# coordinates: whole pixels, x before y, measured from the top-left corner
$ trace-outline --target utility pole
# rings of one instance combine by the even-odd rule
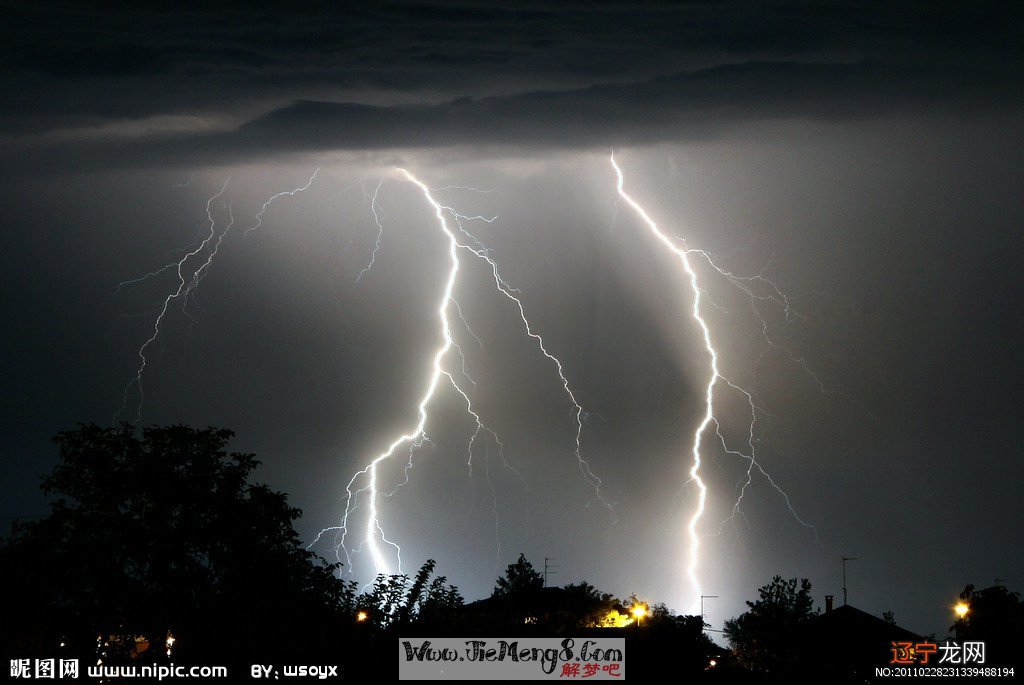
[[[719,596],[713,595],[700,595],[700,610],[702,621],[703,623],[704,617],[704,598],[719,598]]]
[[[548,574],[557,574],[557,570],[549,570],[557,568],[557,567],[549,564],[549,562],[556,559],[545,557],[544,560],[544,569],[543,573],[544,583],[544,587],[548,587]]]
[[[843,604],[845,607],[848,603],[848,594],[846,580],[846,561],[857,560],[857,558],[849,557],[842,556],[841,559],[843,567]]]

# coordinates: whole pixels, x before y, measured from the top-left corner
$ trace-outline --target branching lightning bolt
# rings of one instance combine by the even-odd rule
[[[376,572],[390,574],[390,567],[378,544],[378,540],[393,547],[397,553],[398,571],[401,572],[401,548],[386,537],[379,520],[378,501],[377,466],[392,456],[399,447],[407,444],[413,447],[426,437],[425,429],[428,417],[427,405],[433,399],[443,377],[448,379],[452,386],[463,398],[477,423],[477,430],[471,439],[470,445],[483,428],[479,415],[472,409],[471,401],[442,363],[454,344],[448,314],[460,266],[458,255],[458,242],[446,219],[444,208],[432,198],[428,187],[403,168],[398,172],[419,188],[433,208],[441,229],[448,240],[449,271],[437,310],[443,339],[441,346],[434,352],[427,387],[417,406],[418,419],[412,430],[399,436],[390,443],[386,449],[352,477],[346,487],[346,508],[341,525],[337,530],[341,532],[340,547],[348,552],[345,546],[348,530],[348,520],[354,506],[356,496],[365,491],[368,502],[368,511],[364,537],[360,542],[360,547],[365,544],[369,550]],[[357,489],[356,482],[364,476],[367,483]]]
[[[698,490],[697,505],[686,526],[689,539],[686,566],[686,575],[694,590],[694,598],[702,594],[697,572],[699,561],[700,539],[698,527],[705,511],[707,488],[701,476],[703,437],[709,426],[714,425],[716,435],[726,453],[747,460],[748,466],[739,495],[734,504],[731,519],[742,514],[741,503],[756,469],[784,499],[789,510],[799,523],[817,532],[813,527],[798,516],[785,492],[781,489],[757,460],[755,448],[755,428],[760,410],[752,394],[723,375],[719,366],[719,357],[708,325],[702,314],[703,291],[688,256],[695,254],[705,259],[712,268],[750,297],[755,313],[761,324],[762,333],[770,346],[779,347],[768,335],[767,324],[756,308],[756,302],[770,300],[783,307],[787,320],[794,314],[787,296],[762,273],[751,277],[738,276],[717,266],[706,252],[678,246],[673,239],[660,230],[641,205],[624,191],[624,174],[612,155],[609,160],[616,174],[618,197],[625,201],[639,216],[657,240],[677,257],[688,279],[692,293],[691,315],[701,331],[705,349],[709,358],[709,374],[704,394],[704,414],[694,432],[692,446],[692,461],[687,484],[695,483]],[[721,424],[715,414],[715,390],[719,381],[743,397],[750,409],[746,451],[729,448],[721,430]],[[754,290],[755,284],[767,286],[767,295]],[[806,369],[804,362],[782,348],[796,361]],[[820,381],[811,374],[820,385]]]
[[[137,352],[139,363],[135,374],[124,389],[122,406],[114,417],[115,421],[127,410],[130,390],[135,386],[139,397],[135,412],[136,423],[141,417],[141,411],[144,398],[143,387],[143,376],[148,362],[147,350],[158,339],[171,303],[181,298],[182,303],[182,313],[193,325],[195,321],[188,309],[190,298],[194,300],[195,290],[207,274],[225,237],[234,225],[233,206],[228,206],[229,222],[225,229],[218,234],[212,211],[212,203],[222,196],[230,182],[229,178],[218,193],[207,201],[208,228],[196,247],[185,252],[184,256],[140,277],[123,281],[118,284],[115,295],[125,286],[145,281],[172,269],[177,272],[178,286],[165,299],[155,319],[152,333]],[[275,194],[265,201],[256,215],[254,225],[244,231],[245,235],[262,225],[263,215],[274,201],[281,197],[293,196],[306,190],[310,187],[321,169],[317,168],[304,186]],[[189,261],[205,251],[206,259],[194,269],[185,268]]]
[[[561,361],[549,352],[542,337],[534,331],[526,315],[524,305],[517,295],[521,292],[509,285],[500,275],[497,264],[491,256],[491,251],[473,234],[466,229],[464,221],[480,220],[490,223],[495,219],[478,216],[469,217],[460,214],[446,204],[440,206],[450,213],[458,226],[460,234],[464,235],[472,241],[471,245],[459,244],[460,248],[465,250],[487,263],[496,287],[501,293],[515,304],[527,335],[535,340],[541,353],[554,364],[561,384],[573,407],[575,426],[575,444],[574,453],[578,467],[587,483],[592,487],[598,500],[610,510],[613,516],[613,522],[617,521],[613,504],[607,501],[601,489],[603,482],[592,470],[588,462],[583,458],[581,444],[584,419],[586,413],[578,401],[565,374]],[[471,190],[477,192],[486,192],[465,186],[447,186],[445,187]],[[468,324],[459,310],[460,316],[468,329]],[[471,335],[479,341],[475,334],[470,330]]]
[[[705,412],[694,434],[692,448],[693,461],[689,471],[690,481],[696,484],[698,491],[697,506],[687,525],[689,544],[686,574],[694,589],[696,598],[703,594],[697,575],[698,555],[700,543],[697,527],[704,513],[707,493],[707,488],[700,476],[702,436],[708,425],[714,421],[714,388],[720,377],[718,366],[718,354],[712,343],[710,331],[701,314],[701,290],[698,285],[697,277],[690,264],[686,251],[675,246],[671,239],[659,230],[656,224],[636,201],[624,191],[624,180],[623,173],[612,155],[610,160],[617,176],[617,190],[620,197],[635,210],[657,239],[677,256],[688,277],[693,294],[692,316],[701,329],[706,350],[710,357],[710,373],[705,392]]]
[[[518,291],[510,287],[502,278],[497,269],[497,265],[485,249],[459,245],[486,262],[491,267],[493,279],[498,290],[515,304],[528,336],[535,339],[541,353],[555,365],[561,384],[573,407],[575,426],[575,444],[574,453],[578,467],[588,484],[592,486],[598,499],[615,515],[613,504],[607,501],[601,490],[602,480],[592,470],[588,462],[583,458],[581,445],[584,412],[564,373],[564,369],[560,360],[548,351],[541,336],[533,330],[526,315],[522,302],[514,293]],[[613,517],[613,522],[618,520]]]
[[[186,253],[182,258],[172,265],[168,265],[139,279],[130,282],[144,280],[171,268],[176,268],[178,279],[178,285],[175,291],[167,296],[154,322],[152,334],[143,344],[138,351],[139,364],[133,377],[124,389],[122,406],[115,416],[114,421],[127,410],[129,392],[133,386],[137,387],[139,400],[136,406],[135,421],[140,419],[143,400],[143,376],[147,363],[146,351],[157,339],[171,303],[180,298],[184,301],[198,284],[209,269],[224,236],[234,224],[233,212],[229,206],[230,221],[226,229],[217,236],[216,223],[212,211],[213,202],[224,194],[230,180],[228,177],[218,193],[209,198],[206,207],[209,226],[207,235],[196,248]],[[190,272],[186,279],[186,264],[205,250],[207,258],[200,266]]]
[[[824,382],[809,368],[806,359],[797,356],[787,347],[777,342],[769,333],[768,322],[762,315],[757,306],[759,302],[773,302],[782,309],[786,321],[803,318],[794,309],[788,296],[771,280],[766,277],[763,270],[754,276],[739,276],[715,263],[706,251],[698,249],[687,249],[683,240],[685,253],[700,255],[710,267],[732,285],[748,296],[751,304],[751,309],[761,328],[761,334],[766,343],[765,349],[754,363],[756,369],[768,349],[779,349],[794,363],[801,367],[815,382],[822,393],[845,394],[825,388]],[[715,420],[716,434],[725,453],[742,458],[749,463],[730,516],[721,524],[733,522],[737,516],[744,516],[741,507],[746,491],[752,482],[755,469],[765,478],[772,488],[782,496],[791,515],[802,525],[812,530],[820,546],[817,529],[800,517],[794,508],[787,494],[757,460],[755,429],[760,413],[770,417],[769,413],[757,404],[753,394],[724,377],[719,376],[729,387],[742,395],[748,405],[750,421],[747,432],[747,452],[731,449],[722,434],[719,422]],[[768,293],[757,293],[755,286],[762,286]]]
[[[410,430],[394,438],[383,451],[352,476],[346,487],[346,503],[341,525],[323,529],[311,546],[329,531],[336,531],[337,554],[343,549],[351,570],[351,553],[367,549],[377,573],[391,573],[391,565],[383,547],[391,547],[401,573],[401,547],[386,536],[378,506],[381,496],[391,496],[408,483],[415,453],[428,439],[428,407],[436,398],[443,381],[447,381],[465,403],[465,410],[476,424],[468,443],[468,474],[473,475],[474,446],[489,439],[497,448],[502,464],[525,482],[524,476],[506,461],[502,440],[484,423],[462,383],[477,387],[452,327],[452,308],[466,332],[483,350],[484,344],[472,329],[454,294],[460,271],[460,254],[466,253],[484,262],[496,289],[514,304],[527,336],[535,341],[541,354],[554,365],[562,388],[571,403],[575,428],[574,453],[578,468],[600,502],[606,506],[617,521],[614,505],[604,498],[602,482],[582,455],[582,432],[587,416],[566,376],[561,360],[551,353],[528,319],[520,291],[504,280],[490,249],[470,229],[471,222],[493,222],[496,217],[464,215],[433,197],[445,189],[492,193],[467,186],[430,188],[405,169],[394,169],[404,180],[417,187],[431,207],[447,243],[449,266],[436,311],[441,343],[432,353],[426,388],[417,405],[417,420]],[[692,291],[691,317],[701,332],[709,363],[703,415],[693,434],[688,484],[697,486],[697,503],[687,522],[686,576],[697,597],[702,593],[698,575],[701,541],[699,530],[704,519],[708,488],[700,474],[710,426],[725,453],[748,461],[745,475],[736,486],[738,493],[728,522],[744,514],[740,506],[757,472],[781,495],[796,520],[813,530],[793,509],[789,498],[757,460],[756,448],[759,417],[770,415],[760,407],[753,394],[723,375],[713,335],[701,307],[715,305],[701,286],[694,263],[701,267],[705,261],[718,275],[747,295],[768,347],[780,349],[813,377],[823,392],[829,392],[803,359],[774,339],[758,305],[780,306],[787,321],[798,316],[786,294],[762,272],[752,276],[741,276],[718,266],[706,251],[689,248],[683,240],[666,235],[624,188],[624,176],[613,155],[610,160],[617,177],[616,213],[620,198],[633,208],[656,239],[678,259]],[[137,371],[125,387],[122,405],[114,419],[127,411],[133,385],[139,394],[134,419],[140,419],[143,400],[143,381],[150,347],[158,340],[173,301],[181,300],[182,314],[191,320],[188,304],[200,282],[207,275],[223,241],[235,223],[232,205],[226,205],[229,221],[219,232],[212,205],[225,194],[230,178],[206,204],[208,226],[201,229],[194,242],[160,268],[119,284],[117,289],[174,271],[178,274],[177,286],[150,315],[156,314],[151,334],[139,349]],[[749,425],[743,448],[738,449],[728,444],[714,406],[718,392],[741,394],[749,407]],[[359,272],[356,281],[373,268],[382,244],[384,215],[378,199],[385,179],[381,178],[370,195],[363,183],[353,184],[362,187],[377,228],[376,243],[365,267]],[[408,454],[403,480],[387,490],[378,480],[378,466],[407,448]],[[298,195],[311,187],[321,170],[317,167],[304,185],[269,196],[262,204],[246,234],[262,226],[265,213],[277,199]],[[361,505],[367,508],[366,522],[355,549],[347,548],[351,514]],[[484,445],[488,456],[484,475],[494,498],[495,545],[500,552],[497,500],[489,469],[490,445]],[[452,349],[461,362],[461,366],[453,366]]]
[[[472,474],[473,445],[482,432],[487,433],[498,447],[503,464],[522,479],[521,474],[508,464],[504,456],[504,446],[496,434],[485,425],[473,406],[471,399],[444,364],[453,348],[462,360],[462,373],[475,387],[475,382],[465,370],[465,359],[453,335],[449,313],[452,306],[469,333],[482,346],[481,341],[471,329],[453,295],[460,268],[459,252],[464,250],[487,263],[497,289],[515,304],[528,336],[536,341],[542,354],[554,364],[563,388],[574,408],[575,424],[575,455],[579,468],[601,502],[614,511],[601,492],[601,479],[595,475],[581,453],[581,437],[584,413],[565,375],[561,361],[549,352],[542,337],[535,332],[528,319],[522,302],[516,295],[517,291],[505,282],[487,248],[466,229],[464,222],[473,220],[494,221],[482,216],[467,217],[435,199],[430,188],[405,169],[397,168],[397,172],[406,180],[416,186],[433,209],[439,227],[447,240],[450,266],[437,310],[442,343],[433,353],[427,387],[417,406],[417,421],[411,430],[397,437],[362,469],[354,474],[346,486],[346,506],[340,526],[324,528],[310,546],[314,545],[326,532],[335,531],[338,544],[336,551],[343,549],[351,569],[351,553],[348,548],[349,520],[360,496],[366,501],[368,511],[363,536],[353,553],[367,547],[377,573],[390,573],[390,567],[381,549],[381,543],[393,547],[397,557],[398,569],[401,573],[401,550],[399,545],[385,536],[378,508],[379,491],[377,466],[391,458],[404,444],[410,448],[410,457],[405,469],[406,479],[394,489],[406,484],[412,464],[412,452],[427,438],[428,404],[434,399],[443,377],[466,403],[466,411],[475,420],[476,428],[470,438],[468,466]],[[375,206],[380,187],[379,183],[370,202],[379,231],[383,231]],[[493,493],[489,470],[484,474]],[[372,266],[375,250],[369,265],[360,272],[360,276]],[[469,243],[460,242],[459,235],[469,238]],[[497,537],[497,511],[495,507],[495,533]]]

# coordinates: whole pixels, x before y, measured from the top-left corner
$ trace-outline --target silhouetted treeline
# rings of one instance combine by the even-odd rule
[[[361,593],[355,582],[340,579],[340,564],[330,564],[303,547],[293,525],[302,513],[288,504],[286,495],[249,480],[258,463],[254,455],[227,451],[231,431],[177,426],[137,429],[124,423],[115,429],[89,425],[57,435],[58,465],[41,483],[52,502],[49,517],[16,525],[0,547],[0,640],[5,658],[77,658],[84,664],[211,664],[231,666],[233,675],[247,679],[251,663],[340,665],[343,678],[391,679],[397,672],[398,637],[625,637],[628,678],[644,681],[664,677],[734,682],[788,681],[810,665],[836,682],[873,680],[873,665],[884,665],[888,641],[925,639],[849,606],[823,615],[814,609],[808,581],[775,577],[743,614],[724,624],[732,652],[718,647],[707,637],[701,616],[676,616],[663,605],[649,606],[632,597],[622,600],[582,582],[546,588],[543,577],[522,554],[497,580],[491,597],[468,603],[428,559],[414,575],[381,575]],[[998,586],[978,591],[969,585],[961,597],[971,610],[951,628],[959,640],[989,640],[990,655],[1014,648],[1024,636],[1024,608],[1018,595]],[[837,639],[846,651],[828,651]]]
[[[304,549],[292,524],[302,513],[287,504],[287,495],[248,481],[258,462],[253,455],[226,451],[231,431],[177,426],[143,429],[141,437],[127,424],[112,429],[89,426],[58,434],[59,463],[41,486],[53,500],[48,518],[16,525],[0,553],[0,590],[5,616],[2,627],[4,650],[21,657],[77,656],[89,663],[103,657],[107,662],[166,659],[168,638],[175,657],[183,661],[222,663],[247,660],[254,652],[285,657],[331,648],[345,638],[349,588],[335,578],[335,568]]]
[[[259,462],[253,455],[228,451],[231,431],[180,426],[136,428],[124,423],[115,429],[89,425],[56,436],[59,459],[54,471],[43,478],[42,489],[51,499],[51,515],[33,522],[16,523],[0,549],[1,644],[7,658],[78,658],[82,664],[143,664],[176,663],[230,665],[245,675],[251,662],[341,664],[348,677],[396,672],[398,636],[572,636],[628,614],[627,604],[583,583],[546,589],[542,578],[522,555],[497,582],[493,597],[469,605],[444,576],[434,576],[435,562],[429,559],[413,578],[403,575],[380,576],[363,592],[339,577],[339,568],[303,548],[293,525],[302,512],[288,505],[286,495],[249,480]],[[701,669],[713,645],[703,636],[699,619],[674,616],[663,607],[655,607],[642,631],[647,639],[688,640],[685,655],[694,669]]]

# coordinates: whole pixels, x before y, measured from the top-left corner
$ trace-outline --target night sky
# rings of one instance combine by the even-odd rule
[[[685,576],[687,524],[697,492],[687,481],[692,434],[701,419],[708,366],[685,273],[616,194],[611,150],[626,174],[626,188],[662,228],[734,275],[769,278],[789,300],[752,299],[698,258],[693,259],[723,374],[752,393],[758,409],[753,433],[759,461],[790,501],[757,474],[731,517],[748,462],[725,452],[709,430],[702,474],[709,488],[698,570],[712,626],[738,614],[773,575],[810,578],[817,602],[842,592],[841,556],[848,556],[849,603],[918,632],[946,634],[955,597],[967,583],[1024,588],[1021,415],[1021,256],[1024,245],[1024,11],[1018,3],[815,3],[776,2],[561,4],[464,1],[279,9],[252,2],[116,12],[69,2],[5,6],[0,53],[0,221],[4,386],[0,523],[47,512],[37,481],[57,460],[51,437],[82,422],[112,423],[162,303],[178,284],[173,271],[117,288],[180,258],[209,232],[209,203],[217,234],[236,219],[187,306],[175,299],[149,352],[139,423],[229,427],[237,448],[262,458],[258,475],[305,512],[297,525],[306,542],[341,519],[348,479],[414,422],[440,336],[436,312],[449,266],[446,241],[423,194],[391,169],[405,166],[463,214],[497,219],[467,223],[513,288],[586,412],[581,447],[614,510],[605,507],[576,468],[574,413],[555,372],[481,262],[465,253],[454,295],[470,328],[451,315],[470,383],[456,354],[446,364],[505,447],[482,435],[467,466],[473,421],[451,386],[440,386],[407,484],[378,503],[387,536],[402,545],[403,571],[414,571],[429,556],[469,600],[488,595],[496,577],[523,551],[538,567],[551,556],[558,585],[584,579],[605,591],[664,602],[677,612],[694,611],[697,599]],[[717,412],[729,448],[745,447],[750,413],[744,398],[720,387]],[[403,480],[407,450],[379,471],[387,491]],[[374,570],[366,553],[353,555],[352,576],[366,582]],[[307,185],[308,190],[275,199],[248,234],[268,197]],[[366,273],[377,235],[374,208],[384,229],[373,267]],[[139,397],[132,390],[122,419],[134,420]],[[330,543],[314,548],[334,561]]]

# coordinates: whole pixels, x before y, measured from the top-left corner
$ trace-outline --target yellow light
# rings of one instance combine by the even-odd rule
[[[964,618],[969,611],[969,606],[963,602],[959,602],[954,608],[955,612],[960,618]]]
[[[611,609],[602,617],[590,623],[587,627],[612,628],[622,628],[634,623],[634,619],[630,617],[628,613],[624,613],[620,614],[617,610]]]
[[[367,612],[363,611],[360,611],[357,615],[357,621],[361,622],[367,620],[368,616]]]
[[[635,618],[640,619],[644,617],[647,613],[647,609],[644,605],[638,604],[631,607],[631,613]]]

